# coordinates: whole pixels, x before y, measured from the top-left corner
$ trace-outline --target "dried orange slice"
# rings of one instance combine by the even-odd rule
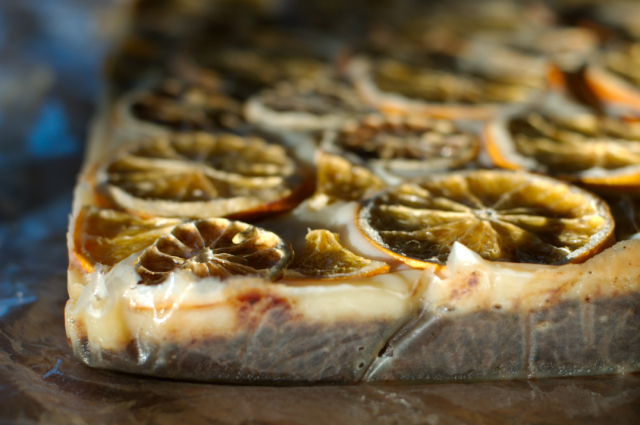
[[[379,109],[389,112],[400,112],[423,113],[439,117],[457,119],[486,119],[496,115],[505,104],[521,104],[531,102],[542,93],[547,84],[547,70],[542,70],[543,77],[524,81],[514,81],[489,74],[484,75],[463,70],[458,64],[459,59],[454,55],[435,53],[415,52],[402,57],[396,58],[389,56],[376,60],[358,57],[352,60],[348,68],[348,72],[359,94],[366,102]]]
[[[296,82],[290,81],[281,82],[274,87],[263,91],[249,100],[246,105],[246,114],[249,121],[261,126],[278,130],[301,131],[315,131],[336,128],[342,125],[348,120],[373,111],[364,104],[353,89],[344,83],[332,79],[318,78],[304,80]]]
[[[449,9],[449,16],[438,16],[434,14],[419,17],[397,29],[398,37],[388,37],[387,50],[398,44],[398,38],[407,40],[420,47],[432,51],[441,51],[458,54],[463,61],[476,68],[507,81],[527,83],[532,80],[542,81],[545,77],[545,63],[551,62],[565,69],[573,69],[582,64],[598,48],[598,40],[596,34],[586,28],[558,26],[552,21],[534,23],[533,20],[522,20],[523,11],[515,12],[513,18],[500,22],[488,20],[484,22],[471,22],[458,14],[451,14]],[[512,2],[506,2],[502,10],[513,6]],[[466,10],[473,8],[475,4],[468,4]]]
[[[97,172],[95,182],[99,191],[119,208],[147,216],[198,218],[221,217],[252,217],[293,208],[312,190],[312,181],[304,165],[289,155],[281,145],[267,143],[263,138],[255,136],[240,137],[236,135],[223,133],[217,134],[190,132],[159,137],[126,146],[114,154]]]
[[[375,50],[391,53],[407,45],[428,51],[455,54],[461,59],[463,69],[489,74],[506,80],[527,82],[545,80],[545,65],[551,62],[565,69],[574,67],[582,63],[586,57],[598,47],[598,40],[594,33],[584,28],[558,26],[562,20],[554,9],[538,2],[491,1],[491,5],[470,1],[456,1],[456,7],[432,5],[420,12],[413,7],[407,20],[395,22],[390,19],[384,19],[384,24],[372,31],[369,42]]]
[[[475,158],[479,149],[479,140],[475,134],[462,131],[448,120],[415,115],[370,115],[361,120],[349,122],[337,132],[327,132],[321,147],[330,152],[335,152],[348,156],[354,156],[364,163],[387,182],[396,184],[400,178],[413,177],[463,166]]]
[[[634,1],[605,1],[603,2],[592,2],[586,7],[582,7],[578,4],[568,9],[571,13],[571,21],[580,25],[591,29],[598,33],[601,38],[607,41],[614,39],[636,39],[640,38],[640,22],[637,17],[640,16],[640,4]]]
[[[213,131],[222,129],[235,131],[239,131],[246,125],[242,104],[238,101],[218,90],[213,90],[205,86],[189,83],[175,78],[171,78],[162,81],[150,89],[137,90],[124,96],[119,102],[118,109],[118,117],[120,124],[135,132],[145,131],[152,134],[173,131],[198,130]]]
[[[494,164],[502,168],[527,170],[545,173],[560,178],[588,185],[595,188],[599,187],[613,190],[636,191],[640,190],[640,123],[609,116],[599,116],[571,104],[562,103],[553,109],[543,108],[502,120],[497,120],[487,125],[484,134],[488,153]]]
[[[505,34],[480,33],[473,36],[478,42],[496,44],[513,53],[509,58],[517,61],[518,55],[525,60],[519,65],[512,62],[503,68],[510,75],[515,76],[519,70],[526,75],[537,79],[544,78],[544,68],[538,66],[537,75],[524,69],[527,65],[536,63],[534,61],[542,59],[555,64],[564,70],[574,70],[583,65],[598,47],[598,40],[595,34],[586,28],[572,27],[548,26],[510,32]],[[499,66],[499,58],[491,58],[492,62]]]
[[[209,81],[212,74],[221,76],[230,94],[241,99],[246,99],[264,88],[270,87],[281,81],[290,80],[296,81],[329,77],[332,73],[328,63],[336,53],[330,47],[326,53],[324,46],[335,44],[321,41],[322,37],[317,34],[313,35],[269,29],[255,29],[232,43],[223,43],[216,46],[211,39],[203,39],[188,47],[183,55],[175,62],[174,67],[178,75],[194,82],[200,82],[202,77]]]
[[[156,218],[142,219],[133,215],[109,209],[101,209],[93,207],[84,207],[78,214],[73,231],[73,240],[74,252],[85,270],[92,271],[97,263],[105,267],[111,267],[131,255],[151,245],[159,238],[167,234],[176,226],[180,224],[183,220],[172,218]]]
[[[343,246],[340,241],[339,235],[323,229],[308,232],[305,239],[305,247],[301,253],[296,253],[294,261],[284,273],[284,279],[297,279],[336,280],[350,278],[372,276],[388,272],[390,268],[386,263],[367,259],[354,254]]]
[[[526,101],[532,90],[543,86],[542,82],[529,81],[529,85],[524,81],[500,81],[482,80],[455,70],[452,62],[456,59],[443,56],[434,55],[424,64],[414,64],[407,62],[387,59],[380,63],[374,74],[375,81],[382,90],[396,92],[412,98],[424,99],[425,101],[444,102],[455,102],[471,104],[513,102],[520,103]]]
[[[396,25],[405,37],[426,43],[433,41],[425,39],[425,35],[441,34],[446,31],[445,35],[461,37],[468,37],[474,34],[488,32],[507,35],[548,26],[558,19],[553,9],[543,3],[515,2],[508,0],[492,0],[488,3],[479,3],[473,0],[456,0],[454,4],[441,2],[420,4],[408,9],[406,19],[401,21],[402,25]]]
[[[391,255],[414,267],[421,268],[445,262],[454,242],[458,241],[488,260],[545,264],[561,264],[585,260],[613,243],[614,221],[605,202],[586,191],[554,179],[522,172],[494,170],[473,171],[434,175],[383,191],[365,202],[358,214],[357,223],[364,235]]]
[[[242,222],[218,218],[212,218],[182,224],[173,228],[171,233],[158,239],[154,244],[142,252],[135,266],[135,270],[141,277],[140,283],[150,285],[162,283],[174,270],[185,270],[201,278],[212,277],[223,279],[238,275],[259,276],[273,281],[281,278],[284,268],[294,259],[290,245],[275,234]]]
[[[640,10],[640,5],[636,2],[624,1],[622,2],[603,2],[587,8],[579,9],[573,18],[581,24],[595,30],[606,44],[599,54],[593,56],[584,72],[584,81],[590,89],[612,113],[624,113],[631,112],[636,115],[640,109],[640,73],[638,69],[640,62],[640,27],[637,17]]]
[[[640,73],[638,69],[640,62],[640,43],[635,42],[612,47],[601,55],[593,59],[586,69],[584,74],[585,82],[594,93],[605,103],[612,107],[614,111],[631,109],[637,113],[640,108]]]
[[[386,186],[382,179],[374,174],[367,168],[355,165],[341,156],[320,152],[317,161],[317,169],[316,190],[314,196],[309,203],[312,208],[317,210],[335,201],[356,201],[362,199]]]

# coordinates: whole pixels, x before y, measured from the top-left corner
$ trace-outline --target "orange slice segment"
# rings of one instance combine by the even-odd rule
[[[294,280],[306,279],[333,280],[372,276],[388,272],[390,268],[386,263],[370,260],[359,256],[346,249],[341,243],[338,235],[327,230],[310,230],[305,239],[305,246],[303,251],[295,256],[295,260],[284,273],[284,278]]]
[[[259,276],[273,281],[281,277],[284,269],[293,259],[292,251],[289,244],[273,233],[246,223],[219,218],[213,218],[185,223],[174,227],[169,234],[160,238],[151,246],[142,252],[134,268],[141,277],[140,283],[150,285],[162,283],[173,272],[177,270],[187,271],[201,278],[212,277],[223,279],[238,275]]]
[[[169,233],[175,226],[180,224],[183,220],[172,218],[156,218],[142,219],[133,215],[113,210],[90,207],[84,207],[79,213],[74,226],[73,237],[74,252],[85,271],[93,271],[97,263],[107,267],[113,266],[130,255],[151,245],[159,238]]]
[[[97,173],[96,182],[98,190],[120,208],[147,216],[202,218],[230,216],[247,218],[290,209],[299,203],[309,192],[312,180],[302,163],[289,156],[282,146],[268,143],[260,137],[241,137],[230,134],[182,133],[153,139],[127,146],[110,158]]]
[[[445,262],[454,242],[458,241],[488,260],[545,264],[560,264],[583,261],[614,243],[614,221],[605,202],[586,191],[556,180],[523,172],[481,170],[475,171],[434,175],[381,192],[364,203],[357,217],[358,227],[367,238],[391,255],[414,267],[422,268]]]

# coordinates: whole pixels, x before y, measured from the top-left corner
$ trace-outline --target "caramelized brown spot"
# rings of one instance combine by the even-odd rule
[[[237,300],[241,303],[246,304],[252,306],[262,301],[270,308],[279,307],[291,308],[291,304],[288,300],[284,298],[269,292],[257,289],[253,289],[242,293],[238,295]]]
[[[261,300],[262,299],[263,299],[264,294],[262,291],[256,290],[251,290],[253,291],[248,291],[241,294],[237,297],[238,301],[251,305],[255,304]]]
[[[236,299],[238,303],[238,319],[243,325],[252,327],[257,326],[265,320],[265,315],[271,313],[275,313],[280,316],[280,320],[288,320],[292,315],[292,303],[287,299],[266,290],[252,288],[238,295]]]
[[[469,287],[471,288],[475,286],[479,283],[479,280],[477,276],[475,271],[471,273],[473,274],[472,275],[467,282]]]

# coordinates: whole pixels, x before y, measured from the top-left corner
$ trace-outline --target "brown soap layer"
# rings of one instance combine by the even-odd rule
[[[221,337],[208,336],[185,343],[166,341],[159,343],[140,336],[130,341],[124,350],[118,352],[108,351],[92,352],[86,337],[71,342],[76,357],[89,366],[140,374],[171,378],[217,382],[263,384],[312,383],[354,383],[359,381],[386,342],[403,323],[399,321],[355,322],[344,322],[332,324],[306,323],[295,316],[284,306],[274,306],[266,311],[261,321],[245,325],[232,335]]]
[[[480,311],[464,315],[443,311],[437,314],[424,310],[420,316],[391,339],[364,379],[370,381],[445,381],[556,377],[574,375],[589,375],[626,372],[640,369],[640,294],[632,293],[608,298],[561,302],[549,307],[523,312]]]

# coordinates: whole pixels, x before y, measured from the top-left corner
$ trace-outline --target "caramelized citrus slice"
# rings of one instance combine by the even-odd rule
[[[109,267],[116,264],[130,255],[151,245],[159,238],[167,234],[183,220],[172,218],[158,218],[142,219],[133,215],[109,209],[101,209],[93,207],[84,207],[79,213],[75,224],[73,236],[74,251],[87,271],[92,271],[96,263]]]
[[[308,189],[309,180],[301,163],[290,157],[282,146],[268,143],[260,137],[240,137],[230,134],[182,133],[153,139],[127,146],[115,154],[98,172],[96,180],[99,189],[118,207],[144,215],[198,218],[233,216],[250,217],[291,208],[300,202]]]
[[[249,275],[260,276],[273,281],[281,277],[284,269],[291,261],[293,257],[290,245],[275,234],[242,222],[218,218],[213,218],[185,223],[173,228],[170,234],[163,236],[141,254],[135,266],[135,270],[141,277],[140,284],[160,284],[175,270],[188,271],[201,278],[212,277],[223,279],[238,275]]]
[[[371,115],[359,121],[350,122],[334,134],[329,132],[323,143],[323,148],[343,154],[354,155],[363,161],[385,180],[395,182],[394,177],[413,177],[462,166],[475,158],[479,148],[478,138],[474,134],[462,132],[449,120],[412,115]]]
[[[372,276],[388,272],[390,267],[385,263],[364,258],[353,253],[342,246],[338,235],[327,230],[314,230],[307,233],[304,250],[296,255],[293,263],[284,273],[284,279],[307,279],[336,280],[348,278]]]
[[[454,242],[458,241],[488,260],[546,264],[561,264],[585,260],[613,243],[614,221],[605,202],[581,189],[553,179],[522,172],[480,170],[469,172],[435,175],[383,191],[366,202],[360,210],[357,220],[359,227],[366,237],[395,257],[414,267],[425,268],[431,263],[441,264],[445,262]]]
[[[121,111],[121,118],[137,126],[153,125],[166,131],[177,130],[217,130],[221,129],[238,130],[245,122],[241,103],[218,90],[212,90],[202,85],[188,83],[174,78],[163,81],[152,89],[136,91],[124,97],[119,107]]]
[[[562,115],[540,111],[513,118],[506,122],[502,121],[490,124],[485,131],[485,138],[489,155],[495,165],[503,168],[518,169],[541,172],[592,186],[616,189],[633,189],[635,185],[640,189],[640,123],[627,121],[609,116],[597,116],[590,113],[581,113]]]

